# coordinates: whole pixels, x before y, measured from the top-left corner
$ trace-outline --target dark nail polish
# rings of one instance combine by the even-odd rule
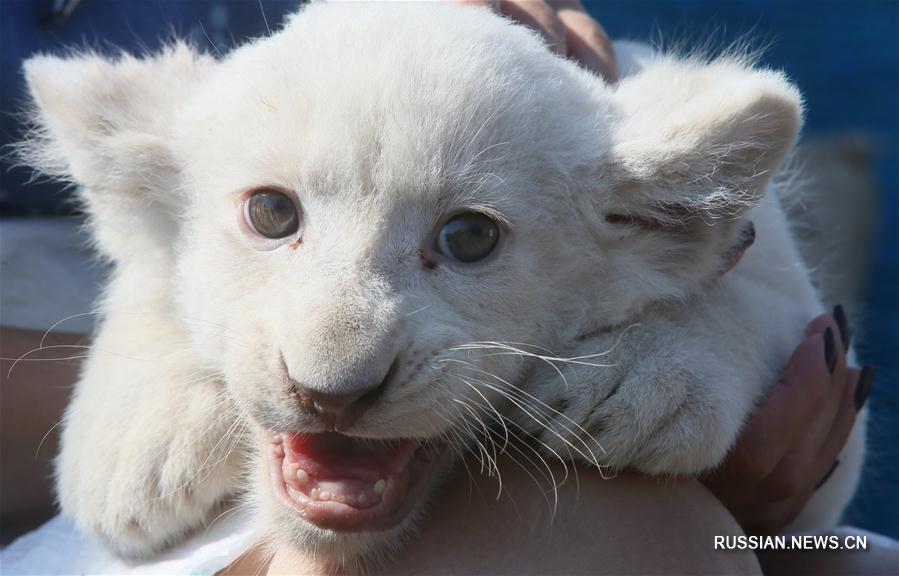
[[[837,355],[834,334],[832,328],[828,326],[825,330],[823,335],[824,343],[824,352],[826,365],[829,373],[833,375],[837,361]]]
[[[856,410],[860,411],[868,398],[875,374],[875,369],[871,366],[865,366],[862,371],[859,377],[855,393],[854,399]]]
[[[844,351],[848,351],[852,334],[845,311],[842,305],[836,305],[833,310],[832,315],[836,322],[839,330],[844,349]]]
[[[840,463],[839,460],[835,460],[831,466],[828,471],[815,487],[814,490],[818,490],[832,475]]]

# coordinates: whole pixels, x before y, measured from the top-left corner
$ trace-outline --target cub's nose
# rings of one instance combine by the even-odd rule
[[[385,375],[379,380],[367,384],[341,387],[350,391],[337,393],[322,391],[305,385],[295,380],[291,380],[291,389],[301,408],[311,414],[318,416],[328,431],[336,431],[345,430],[352,426],[367,409],[371,407],[382,393],[396,372],[398,362],[395,358]]]

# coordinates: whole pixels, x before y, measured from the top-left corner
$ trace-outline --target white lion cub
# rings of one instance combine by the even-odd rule
[[[209,520],[225,496],[248,491],[272,537],[342,558],[365,558],[390,549],[409,533],[451,462],[454,447],[471,450],[506,434],[557,456],[660,475],[697,475],[721,462],[764,387],[775,381],[808,321],[822,310],[789,233],[770,179],[793,146],[801,123],[801,96],[782,74],[726,58],[710,62],[649,54],[630,45],[619,46],[627,76],[614,86],[549,52],[535,33],[484,10],[432,3],[391,4],[319,3],[304,8],[281,30],[216,60],[180,43],[154,56],[37,57],[26,62],[26,75],[34,103],[34,129],[21,149],[39,171],[79,184],[98,250],[116,265],[101,305],[106,313],[66,418],[57,485],[63,511],[124,555],[139,555],[163,548]],[[803,513],[802,527],[835,522],[857,483],[864,433],[858,424],[836,471]]]

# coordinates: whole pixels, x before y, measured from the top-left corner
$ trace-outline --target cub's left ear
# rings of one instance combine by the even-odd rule
[[[802,122],[802,103],[798,91],[778,72],[751,69],[738,61],[722,60],[711,64],[660,58],[636,75],[622,80],[613,97],[615,110],[620,121],[614,133],[608,173],[612,192],[604,206],[604,216],[615,237],[628,245],[629,257],[637,256],[644,271],[656,277],[643,279],[658,287],[667,284],[675,294],[689,289],[689,285],[718,275],[734,262],[734,249],[746,248],[749,223],[742,218],[762,197],[769,181],[794,144]]]
[[[184,43],[176,43],[155,54],[138,58],[127,54],[108,56],[95,53],[81,53],[70,57],[36,56],[24,62],[24,72],[31,99],[29,113],[30,129],[16,146],[20,160],[42,174],[77,185],[100,249],[115,260],[144,257],[159,236],[159,231],[174,226],[179,164],[169,147],[175,124],[175,114],[199,81],[213,68],[215,61]]]

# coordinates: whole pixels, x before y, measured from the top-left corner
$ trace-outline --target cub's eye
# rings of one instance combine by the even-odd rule
[[[299,214],[296,206],[289,196],[276,190],[268,189],[260,189],[252,194],[245,202],[245,213],[247,222],[256,233],[264,237],[274,239],[283,238],[294,234],[299,228]]]
[[[498,243],[500,234],[499,227],[492,219],[483,214],[472,212],[467,212],[458,215],[449,220],[438,233],[436,240],[437,251],[447,257],[462,263],[472,263],[486,258],[494,249]]]

